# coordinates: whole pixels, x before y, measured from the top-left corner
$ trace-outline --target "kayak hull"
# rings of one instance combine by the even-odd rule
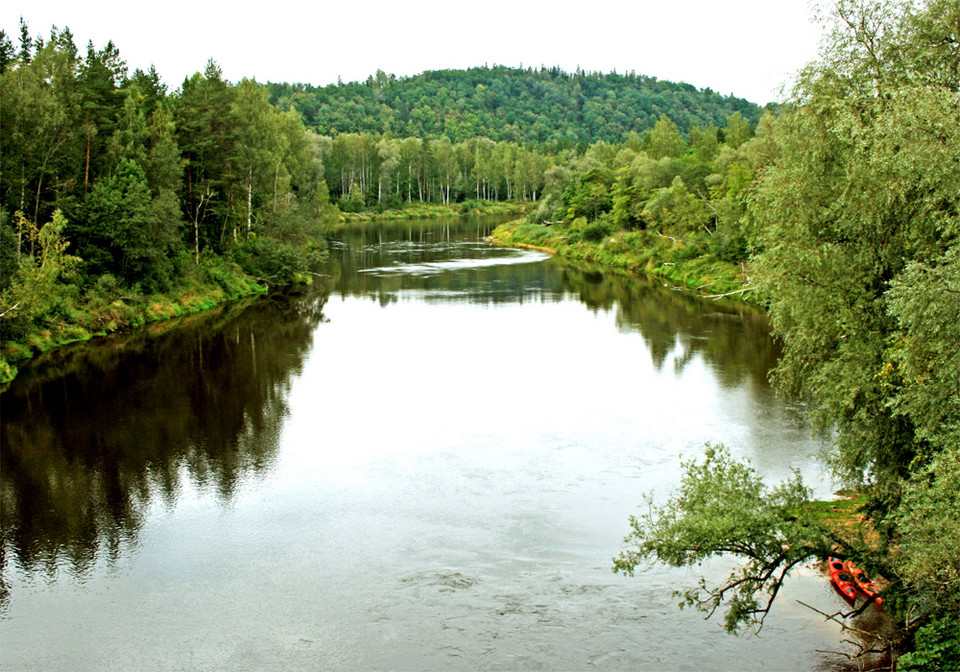
[[[831,582],[838,592],[849,602],[852,604],[856,601],[856,589],[853,577],[849,572],[845,563],[841,560],[832,557],[828,559],[827,564]]]
[[[882,607],[882,598],[878,597],[878,590],[873,582],[864,571],[848,560],[845,564],[847,570],[859,590],[868,597],[872,597],[874,602],[878,607]]]

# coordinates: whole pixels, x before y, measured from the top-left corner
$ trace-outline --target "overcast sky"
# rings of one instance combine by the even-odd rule
[[[99,48],[112,38],[131,70],[154,65],[171,90],[213,57],[231,82],[250,77],[261,81],[305,82],[320,85],[366,79],[378,69],[401,76],[414,75],[426,70],[487,65],[559,66],[570,73],[578,67],[591,71],[629,71],[739,96],[761,104],[779,99],[779,88],[815,56],[821,33],[807,0],[596,0],[576,3],[493,0],[474,2],[431,0],[348,2],[275,0],[252,3],[173,0],[146,3],[112,0],[35,0],[29,3],[15,0],[2,3],[0,25],[18,45],[20,15],[26,20],[32,35],[48,35],[52,25],[71,28],[81,52],[89,39]]]

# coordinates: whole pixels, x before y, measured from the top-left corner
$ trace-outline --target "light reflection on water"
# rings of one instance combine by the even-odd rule
[[[788,584],[761,637],[730,638],[696,612],[678,611],[670,591],[694,584],[698,573],[657,568],[629,579],[609,570],[643,492],[664,496],[679,480],[679,458],[696,456],[707,442],[723,441],[775,480],[797,466],[821,489],[813,444],[795,409],[773,397],[764,379],[777,354],[762,317],[655,287],[639,279],[609,277],[564,267],[538,253],[493,248],[476,242],[484,227],[471,221],[464,229],[428,222],[344,232],[329,294],[263,304],[177,329],[164,337],[96,348],[76,365],[56,361],[60,377],[38,369],[4,394],[3,467],[3,663],[9,669],[691,669],[817,669],[835,660],[814,650],[837,648],[838,631],[795,603],[796,598],[829,608],[837,599],[815,569],[802,568]],[[716,578],[727,568],[716,563],[700,570]]]

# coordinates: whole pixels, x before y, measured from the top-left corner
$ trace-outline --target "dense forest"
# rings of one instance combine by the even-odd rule
[[[266,89],[252,81],[226,82],[213,61],[170,93],[153,69],[129,71],[113,43],[79,52],[68,29],[53,29],[48,38],[33,38],[22,23],[18,50],[5,33],[0,38],[0,113],[4,122],[0,143],[0,305],[3,345],[0,379],[7,380],[15,373],[8,363],[65,341],[208,307],[225,298],[260,292],[311,271],[327,255],[321,230],[339,217],[323,182],[319,135],[307,130],[295,111],[282,112],[269,103]],[[167,301],[147,300],[161,294]]]
[[[626,573],[648,559],[684,566],[730,552],[744,560],[726,584],[692,589],[686,600],[711,612],[722,609],[731,630],[762,621],[788,572],[801,563],[830,556],[851,559],[884,581],[884,606],[898,627],[881,646],[899,654],[898,670],[955,670],[960,651],[960,284],[960,4],[947,0],[902,5],[882,0],[836,0],[833,31],[784,104],[766,111],[739,99],[643,76],[492,67],[430,72],[401,80],[380,71],[363,82],[326,86],[225,81],[214,61],[170,92],[153,70],[130,72],[112,44],[79,52],[66,28],[37,39],[21,24],[18,49],[6,34],[0,38],[0,236],[0,304],[4,345],[2,365],[42,346],[42,333],[98,333],[125,311],[140,311],[135,321],[163,317],[154,297],[218,287],[221,295],[238,296],[309,273],[325,253],[321,232],[348,212],[489,200],[527,201],[530,215],[500,237],[553,249],[559,254],[653,273],[716,295],[748,296],[767,308],[785,353],[773,375],[781,390],[808,403],[838,479],[866,494],[862,525],[838,529],[813,516],[809,493],[798,480],[771,489],[721,447],[708,451],[705,461],[690,463],[679,495],[633,521],[632,547],[616,560]]]
[[[456,70],[429,71],[412,77],[397,78],[380,70],[363,82],[316,87],[304,84],[269,83],[270,100],[284,110],[297,109],[307,126],[322,134],[359,133],[433,139],[445,136],[455,143],[475,137],[548,147],[550,152],[596,141],[619,142],[630,132],[644,133],[663,115],[670,117],[685,133],[695,126],[719,125],[737,111],[750,123],[755,124],[763,110],[744,99],[637,74],[565,72],[558,68],[525,69],[496,66]]]

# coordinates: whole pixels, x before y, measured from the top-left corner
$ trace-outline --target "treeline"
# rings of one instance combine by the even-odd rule
[[[445,135],[435,139],[425,139],[418,137],[397,138],[363,132],[320,137],[325,177],[332,196],[344,212],[356,212],[366,208],[399,208],[414,201],[450,204],[467,200],[520,201],[538,200],[544,183],[544,173],[558,158],[537,148],[506,141],[495,142],[485,137],[454,143]]]
[[[252,283],[284,283],[325,255],[322,224],[338,217],[323,181],[322,140],[306,128],[295,111],[280,111],[269,103],[266,89],[250,80],[228,84],[213,61],[170,93],[153,69],[129,71],[113,43],[79,52],[68,29],[53,29],[47,39],[32,37],[22,22],[18,49],[6,34],[0,34],[0,114],[2,118],[0,192],[0,306],[4,341],[21,341],[62,318],[96,331],[97,319],[82,314],[93,299],[134,301],[136,297],[197,283],[220,284],[228,294],[247,293]]]
[[[457,203],[468,199],[522,201],[541,201],[538,221],[548,221],[556,217],[590,216],[593,220],[611,211],[616,225],[644,228],[647,223],[660,224],[656,215],[643,215],[648,200],[659,194],[661,201],[651,212],[661,212],[677,204],[681,211],[681,227],[696,226],[712,218],[705,215],[698,220],[689,210],[705,213],[721,208],[725,232],[732,229],[742,211],[740,195],[764,160],[762,141],[750,143],[757,129],[737,111],[716,125],[693,126],[685,136],[675,122],[663,114],[646,134],[630,133],[614,144],[602,140],[552,152],[539,146],[479,137],[454,143],[445,134],[436,139],[400,138],[363,132],[319,137],[320,152],[330,193],[344,212],[355,212],[367,207],[396,208],[412,202]],[[760,133],[763,137],[773,116],[769,111],[761,119]],[[657,190],[674,186],[669,204]],[[687,207],[686,199],[699,202]]]
[[[269,83],[270,100],[282,109],[297,109],[307,126],[322,134],[362,133],[430,139],[446,136],[454,144],[477,137],[529,145],[544,145],[550,153],[597,141],[621,142],[631,131],[643,135],[665,114],[685,133],[695,126],[721,125],[724,119],[737,111],[750,123],[756,124],[763,110],[746,100],[681,83],[675,83],[637,74],[565,72],[558,68],[525,69],[496,66],[456,70],[438,70],[401,78],[379,71],[364,81],[318,87],[305,84]]]

